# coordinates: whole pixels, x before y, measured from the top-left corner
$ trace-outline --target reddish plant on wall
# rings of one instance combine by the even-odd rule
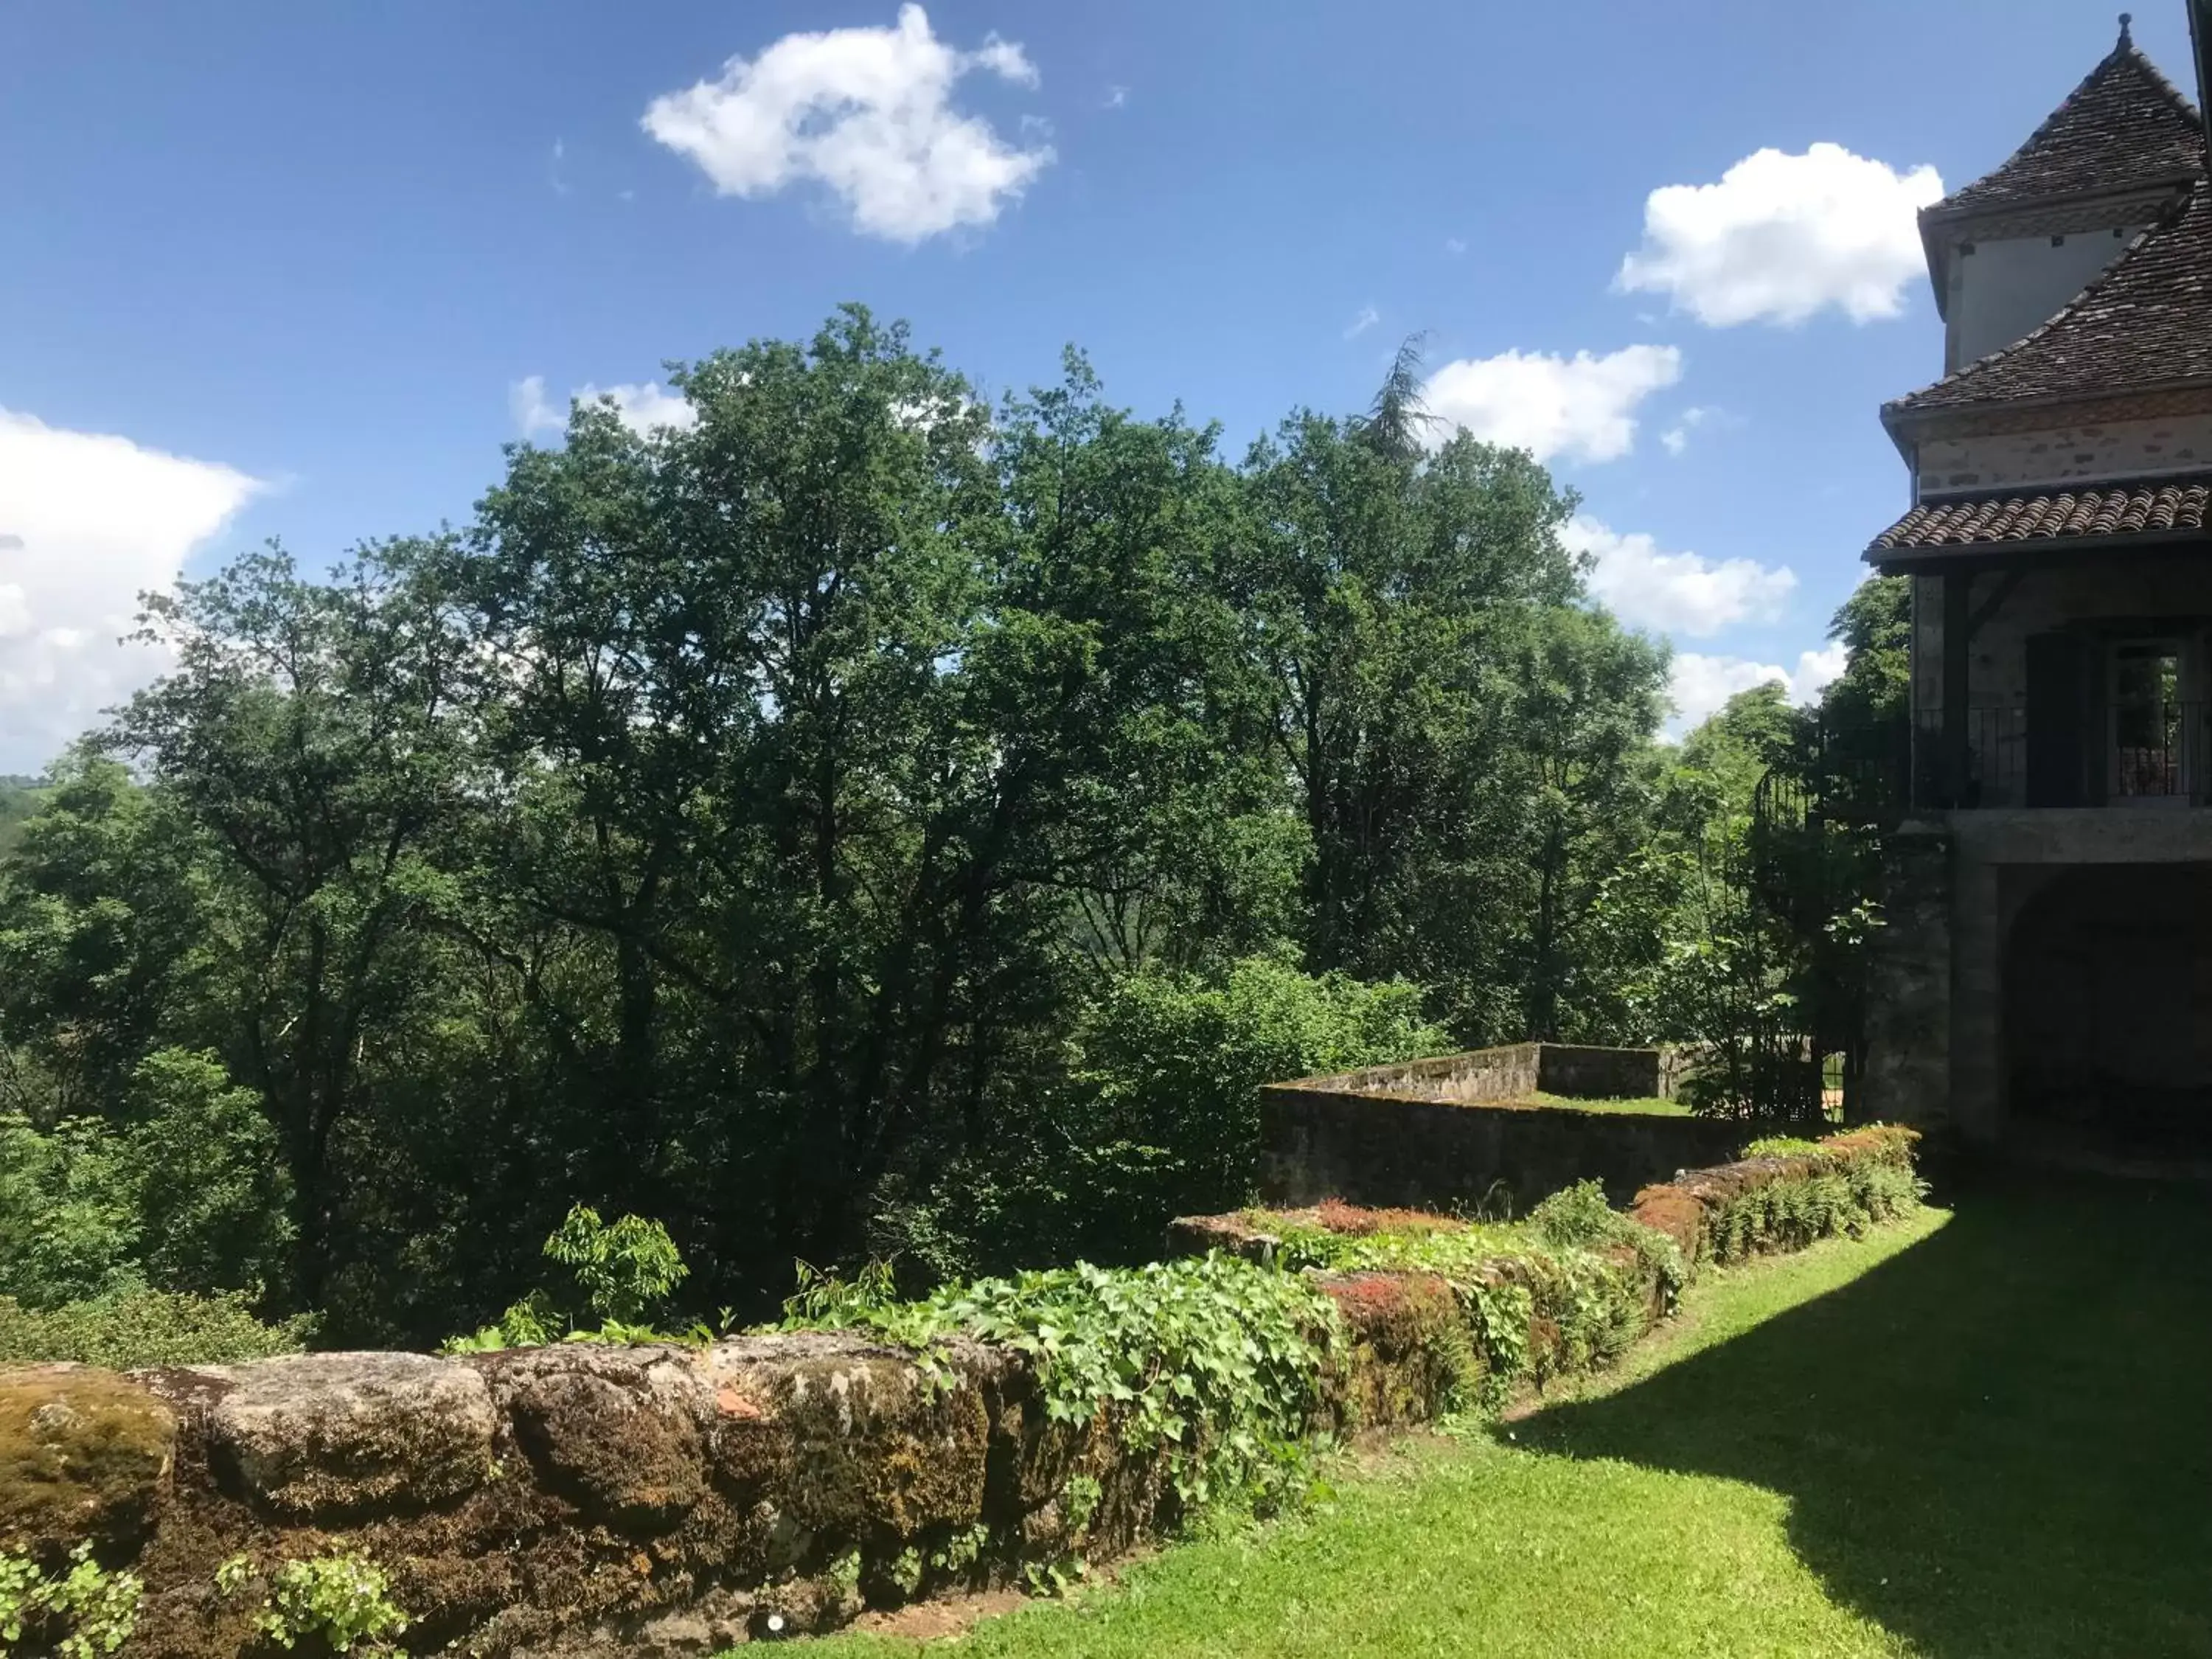
[[[1370,1208],[1356,1206],[1334,1197],[1322,1200],[1312,1212],[1314,1223],[1327,1231],[1346,1237],[1367,1237],[1385,1232],[1399,1234],[1444,1232],[1463,1230],[1463,1222],[1427,1212],[1400,1208]]]

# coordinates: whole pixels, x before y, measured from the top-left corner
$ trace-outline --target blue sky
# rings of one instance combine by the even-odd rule
[[[1488,436],[1530,444],[1581,494],[1601,588],[1628,619],[1675,640],[1692,713],[1770,665],[1811,686],[1828,614],[1859,577],[1856,551],[1901,508],[1907,483],[1875,405],[1936,376],[1942,347],[1911,221],[1913,206],[2001,161],[2112,45],[2113,12],[2073,0],[1856,0],[1849,6],[1553,0],[1543,5],[965,0],[626,5],[562,0],[358,0],[353,4],[12,0],[0,9],[0,768],[33,767],[159,662],[110,643],[136,590],[274,537],[316,563],[358,540],[458,520],[501,467],[501,449],[584,387],[623,388],[645,419],[661,363],[756,336],[804,334],[843,299],[902,317],[994,392],[1052,377],[1064,342],[1086,348],[1117,400],[1151,413],[1179,398],[1242,444],[1295,406],[1362,407],[1403,335],[1429,330],[1433,404]],[[2189,72],[2180,0],[2142,0],[2136,39],[2177,79]]]

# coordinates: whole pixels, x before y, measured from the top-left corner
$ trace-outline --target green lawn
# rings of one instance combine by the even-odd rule
[[[1590,1111],[1682,1116],[1691,1115],[1687,1106],[1676,1100],[1662,1097],[1596,1098],[1567,1097],[1540,1092],[1523,1097],[1517,1104],[1564,1107]]]
[[[1710,1279],[1692,1291],[1683,1320],[1613,1377],[1463,1446],[1427,1444],[1340,1482],[1336,1498],[1297,1521],[1172,1548],[1077,1606],[1035,1606],[933,1651],[970,1656],[1464,1655],[1652,1659],[1677,1655],[2212,1656],[2212,1195],[2179,1188],[2077,1182],[1966,1192],[1954,1213]],[[915,1646],[849,1635],[815,1645],[823,1659],[911,1653]]]

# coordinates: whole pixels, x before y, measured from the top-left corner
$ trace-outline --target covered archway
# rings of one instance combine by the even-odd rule
[[[2052,874],[2022,905],[2006,942],[2003,966],[2005,1057],[2009,1107],[2017,1129],[2121,1152],[2212,1154],[2212,863],[2075,866]]]

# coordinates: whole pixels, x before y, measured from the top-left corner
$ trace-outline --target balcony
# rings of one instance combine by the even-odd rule
[[[2204,802],[2212,772],[2208,772],[2208,708],[2205,703],[2162,700],[2124,704],[2074,720],[2051,720],[2033,726],[2024,707],[1968,708],[1956,726],[1949,726],[1941,708],[1918,710],[1912,741],[1911,800],[1921,810],[1978,810],[2083,806],[2183,807]]]

